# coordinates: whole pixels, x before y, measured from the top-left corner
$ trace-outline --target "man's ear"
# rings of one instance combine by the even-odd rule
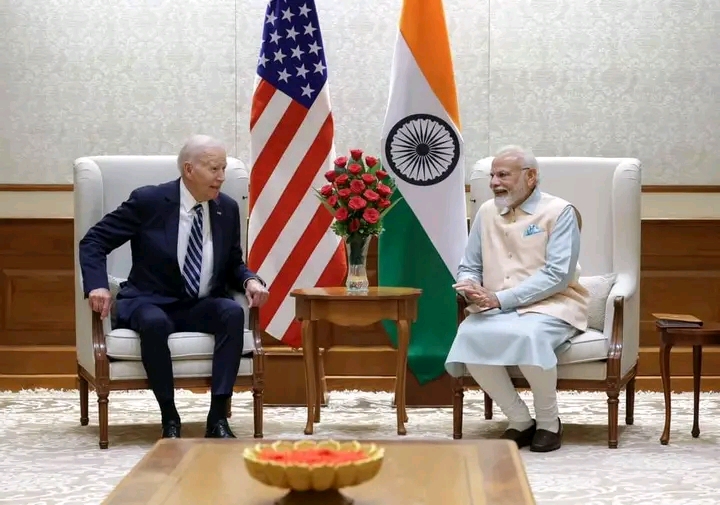
[[[528,174],[528,181],[533,187],[537,185],[538,181],[538,172],[536,168],[530,168],[527,170]]]

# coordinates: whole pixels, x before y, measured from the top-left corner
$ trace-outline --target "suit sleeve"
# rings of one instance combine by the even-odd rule
[[[232,228],[232,243],[230,251],[230,255],[229,276],[228,283],[234,291],[244,292],[249,281],[253,279],[257,280],[264,286],[266,286],[265,282],[255,273],[249,269],[243,260],[243,253],[241,245],[241,228],[239,208],[237,202],[233,202],[233,210],[232,214],[235,220],[235,224]]]
[[[92,290],[102,288],[108,289],[107,256],[114,250],[121,246],[136,235],[140,228],[142,221],[142,199],[139,190],[135,190],[117,209],[105,215],[101,220],[88,230],[79,243],[79,260],[83,282],[84,297],[87,297]]]

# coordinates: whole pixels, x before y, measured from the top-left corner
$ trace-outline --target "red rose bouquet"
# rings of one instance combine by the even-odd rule
[[[372,236],[377,236],[383,232],[382,220],[399,200],[390,201],[395,189],[394,181],[383,168],[380,159],[372,156],[363,156],[363,151],[359,149],[352,149],[349,157],[338,157],[334,162],[334,169],[327,172],[324,178],[329,182],[315,191],[322,203],[333,215],[335,220],[332,226],[333,231],[344,240],[348,256],[349,271],[347,284],[350,290],[355,270],[359,278],[357,282],[364,285],[359,290],[363,291],[367,289],[365,266],[368,245]]]

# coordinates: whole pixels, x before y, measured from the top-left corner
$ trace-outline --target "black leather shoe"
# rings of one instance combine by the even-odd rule
[[[181,438],[181,425],[179,421],[172,420],[162,424],[162,438],[171,438],[169,439]]]
[[[532,426],[522,431],[514,429],[508,429],[502,434],[501,439],[511,440],[516,442],[518,448],[522,448],[531,445],[531,444],[536,433],[536,422],[533,418],[532,422]]]
[[[231,430],[226,419],[221,419],[212,425],[208,425],[206,429],[205,438],[237,438]]]
[[[530,451],[535,452],[550,452],[559,449],[562,444],[562,439],[563,429],[561,421],[558,419],[559,428],[557,433],[542,429],[537,430],[530,446]]]

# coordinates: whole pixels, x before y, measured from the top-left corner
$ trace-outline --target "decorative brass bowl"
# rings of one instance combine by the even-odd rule
[[[269,444],[257,444],[253,447],[244,449],[244,461],[249,474],[256,480],[269,486],[290,490],[292,492],[277,503],[299,503],[307,501],[311,495],[316,495],[310,503],[348,503],[352,502],[338,493],[339,489],[358,485],[368,481],[375,477],[381,468],[384,456],[384,449],[374,444],[362,444],[358,441],[342,442],[332,440],[320,441],[305,440],[296,442],[280,441]],[[321,502],[317,492],[325,495]]]

